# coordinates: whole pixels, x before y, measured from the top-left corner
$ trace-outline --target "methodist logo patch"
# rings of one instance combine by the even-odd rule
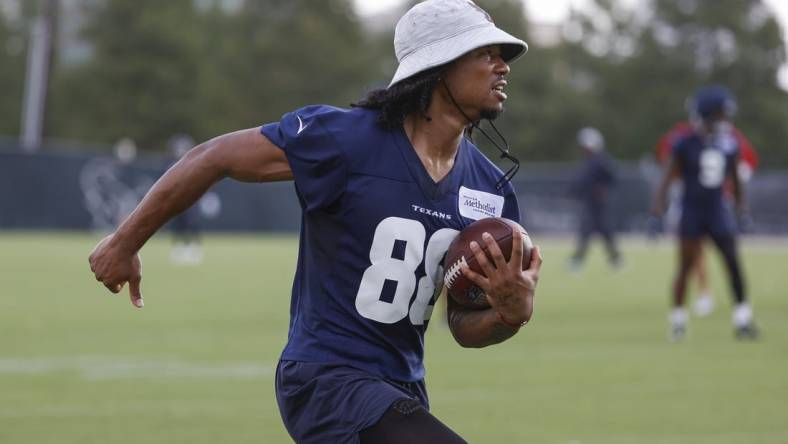
[[[458,205],[460,214],[464,217],[475,220],[478,220],[489,217],[501,217],[504,203],[503,196],[472,189],[461,186],[459,192],[459,198]]]

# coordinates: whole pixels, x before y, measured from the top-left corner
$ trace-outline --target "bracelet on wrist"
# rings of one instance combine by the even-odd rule
[[[496,312],[496,316],[499,322],[515,330],[519,330],[520,328],[528,323],[528,321],[522,321],[524,322],[517,324],[519,323],[512,322],[506,319],[500,312]]]

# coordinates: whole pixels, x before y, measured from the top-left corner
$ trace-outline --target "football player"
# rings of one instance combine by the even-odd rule
[[[723,190],[726,180],[731,182],[737,212],[745,212],[746,206],[737,169],[740,153],[740,148],[729,120],[735,110],[735,99],[726,87],[714,85],[701,88],[694,97],[693,108],[696,117],[690,130],[675,140],[671,158],[654,200],[652,211],[655,216],[661,216],[665,210],[667,191],[672,179],[681,179],[683,183],[683,193],[681,201],[681,214],[678,228],[680,255],[679,265],[673,288],[672,310],[669,317],[671,339],[677,341],[685,336],[689,317],[684,306],[688,276],[700,253],[702,238],[709,237],[723,255],[734,299],[733,322],[736,337],[740,339],[755,339],[758,333],[753,321],[752,309],[747,300],[741,266],[738,258],[736,238],[737,228],[733,211],[726,201]]]
[[[661,136],[655,147],[655,156],[658,162],[664,167],[668,165],[675,142],[691,133],[693,126],[691,121],[698,118],[693,99],[691,97],[688,101],[688,110],[690,114],[690,120],[675,123],[670,130]],[[693,306],[695,314],[701,317],[707,316],[713,311],[715,303],[711,292],[705,258],[702,247],[690,273],[697,278],[698,288],[698,295]],[[739,147],[740,155],[737,171],[741,184],[746,186],[758,166],[758,155],[753,145],[738,128],[731,124],[731,130]],[[682,185],[679,180],[671,184],[668,194],[668,204],[666,213],[667,225],[675,228],[680,216]],[[728,179],[724,187],[724,195],[726,199],[733,200],[733,184]]]
[[[224,177],[251,182],[293,180],[303,212],[298,262],[293,286],[288,340],[276,372],[276,396],[284,424],[293,439],[298,443],[363,442],[455,443],[465,441],[430,413],[424,378],[423,351],[424,335],[442,280],[442,258],[456,233],[475,220],[496,215],[519,221],[520,211],[510,179],[515,167],[506,175],[479,151],[468,136],[481,119],[493,119],[502,112],[510,63],[527,51],[526,43],[497,28],[488,14],[468,0],[428,0],[411,8],[396,26],[395,49],[399,64],[389,87],[371,92],[351,110],[325,106],[308,106],[283,115],[281,121],[220,136],[194,148],[156,183],[130,217],[97,245],[89,260],[96,277],[113,293],[128,283],[133,305],[143,307],[138,250],[164,222],[195,202],[211,186]],[[516,230],[512,256],[507,263],[493,239],[484,238],[492,257],[488,260],[478,244],[471,246],[486,275],[464,271],[488,296],[491,308],[477,311],[462,308],[450,300],[447,308],[451,331],[460,346],[483,347],[510,339],[530,317],[542,257],[536,248],[527,271],[522,270],[522,239]],[[510,158],[506,146],[500,146],[504,156]]]
[[[609,210],[610,192],[617,179],[613,163],[610,157],[606,154],[604,139],[600,131],[592,127],[584,127],[577,133],[577,144],[582,149],[584,157],[569,191],[579,202],[581,206],[576,249],[569,261],[569,271],[576,271],[581,268],[586,254],[591,235],[597,233],[601,236],[605,244],[610,265],[615,269],[620,268],[622,264],[621,254],[616,244],[614,232],[610,224],[610,214]]]

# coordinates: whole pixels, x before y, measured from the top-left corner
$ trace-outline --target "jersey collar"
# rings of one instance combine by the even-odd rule
[[[468,142],[465,137],[462,138],[455,159],[454,165],[447,175],[439,181],[435,182],[427,171],[407,136],[403,127],[393,131],[394,140],[402,155],[414,180],[428,199],[435,201],[440,199],[450,193],[455,193],[459,187],[468,155]]]

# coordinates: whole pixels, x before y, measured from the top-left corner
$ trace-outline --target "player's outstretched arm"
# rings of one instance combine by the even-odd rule
[[[541,253],[538,247],[534,247],[527,270],[522,270],[523,250],[522,232],[513,229],[512,254],[508,263],[494,239],[486,233],[483,237],[493,261],[488,260],[486,255],[475,241],[471,243],[471,248],[484,274],[478,274],[466,267],[463,267],[463,274],[484,291],[491,308],[482,310],[469,309],[461,306],[449,297],[447,308],[450,329],[456,341],[462,346],[478,348],[502,342],[518,333],[520,326],[530,321],[533,311],[534,297],[542,261]]]
[[[134,211],[121,223],[116,232],[101,240],[89,257],[90,266],[97,280],[103,283],[112,293],[118,293],[127,282],[132,303],[140,309],[143,305],[140,289],[141,275],[141,264],[137,253],[148,239],[171,218],[190,207],[213,185],[220,180],[227,177],[246,182],[260,182],[292,179],[292,174],[284,152],[261,134],[256,127],[219,136],[194,148],[172,167],[154,184]]]

